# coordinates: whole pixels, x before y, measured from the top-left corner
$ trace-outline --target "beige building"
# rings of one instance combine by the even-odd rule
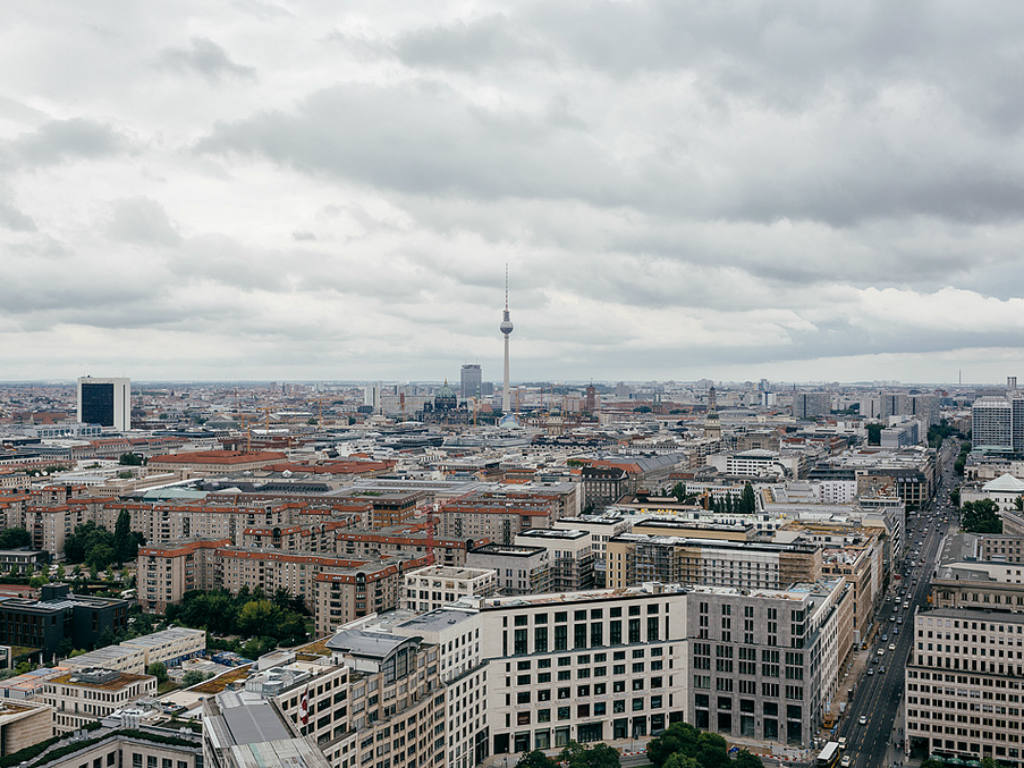
[[[335,663],[351,670],[348,692],[350,724],[358,735],[357,754],[358,762],[349,765],[380,765],[386,760],[392,768],[422,768],[426,766],[444,766],[448,724],[445,715],[445,696],[440,684],[439,667],[441,648],[425,644],[417,637],[402,637],[346,627],[326,641]]]
[[[489,597],[497,592],[497,574],[493,569],[441,566],[433,565],[407,572],[404,577],[404,586],[402,598],[402,607],[408,610],[421,613],[427,612],[455,602],[461,598],[470,596]]]
[[[46,740],[54,736],[53,711],[50,707],[31,703],[0,700],[0,756],[5,757],[32,745]]]
[[[822,577],[822,564],[820,548],[797,543],[787,544],[698,539],[635,533],[619,534],[608,542],[606,573],[608,587],[619,588],[651,581],[743,588],[784,589],[797,582],[814,582]]]
[[[188,591],[213,589],[217,582],[215,551],[232,543],[230,538],[222,539],[182,541],[160,545],[140,547],[137,558],[137,598],[144,611],[164,613],[168,605],[178,603]]]
[[[905,670],[905,730],[908,749],[923,747],[932,756],[965,760],[992,758],[999,764],[1013,768],[1020,768],[1023,759],[1021,741],[1024,723],[1020,702],[1024,687],[1024,615],[1017,613],[940,608],[915,615],[913,648]]]
[[[402,576],[405,570],[418,568],[427,564],[426,557],[404,561],[390,560],[373,563],[362,563],[354,567],[319,573],[314,576],[312,582],[312,607],[317,635],[330,634],[340,626],[356,619],[398,607],[402,588]]]
[[[140,725],[130,717],[123,718],[115,716],[104,723],[113,729],[76,738],[67,737],[42,757],[32,759],[33,768],[168,768],[203,768],[200,737],[188,730]]]
[[[162,663],[166,665],[175,665],[187,659],[192,658],[204,652],[206,647],[206,631],[202,629],[195,629],[183,627],[171,627],[171,628],[121,642],[119,646],[142,650],[145,655],[144,662],[147,667],[153,663]]]
[[[44,702],[54,708],[54,725],[56,733],[67,733],[108,715],[146,696],[155,696],[158,682],[154,676],[131,674],[103,668],[90,668],[71,671],[50,679],[44,694]]]

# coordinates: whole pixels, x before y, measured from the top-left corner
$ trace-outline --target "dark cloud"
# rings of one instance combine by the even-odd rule
[[[208,38],[194,37],[190,40],[189,46],[184,48],[166,48],[159,57],[160,66],[179,71],[191,71],[199,74],[211,81],[216,82],[226,77],[255,78],[255,70],[251,67],[239,65],[231,60],[223,48]]]

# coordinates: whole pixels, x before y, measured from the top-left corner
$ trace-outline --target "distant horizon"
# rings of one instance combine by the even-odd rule
[[[446,378],[428,379],[368,378],[364,379],[134,379],[127,375],[132,385],[212,385],[225,386],[238,385],[253,386],[286,385],[363,387],[378,384],[389,386],[442,386]],[[881,380],[842,381],[838,380],[800,380],[768,379],[769,383],[787,387],[822,387],[878,388],[891,387],[909,388],[918,387],[947,388],[1006,388],[1006,382],[940,382]],[[640,387],[669,384],[688,386],[703,381],[711,381],[714,385],[741,386],[748,383],[756,385],[761,379],[716,379],[709,376],[694,379],[544,379],[512,380],[512,386],[532,386],[545,385],[583,387],[592,384],[613,387],[619,384]],[[0,386],[75,386],[78,377],[72,378],[20,379],[0,380]],[[499,395],[500,382],[494,379],[495,395]],[[457,385],[460,380],[448,377],[449,386]],[[492,382],[485,377],[484,382]]]

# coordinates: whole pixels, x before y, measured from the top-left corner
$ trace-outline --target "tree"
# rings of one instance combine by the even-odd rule
[[[741,498],[741,502],[740,513],[748,515],[753,514],[756,510],[756,500],[754,491],[751,484],[748,481],[744,486]]]
[[[922,762],[920,768],[944,768],[945,764],[940,760],[935,758],[929,757]]]
[[[270,627],[274,625],[275,607],[268,599],[250,601],[244,604],[238,614],[238,631],[247,635],[258,635],[263,633]]]
[[[665,732],[650,741],[647,746],[647,757],[656,768],[662,768],[671,755],[678,753],[691,757],[695,757],[697,752],[698,738],[701,732],[690,724],[678,722],[672,724]]]
[[[119,460],[119,464],[125,466],[140,466],[144,464],[144,461],[142,457],[133,453],[125,453],[120,455]]]
[[[605,744],[597,744],[592,747],[587,746],[571,740],[559,756],[560,761],[570,768],[620,768],[620,757],[618,751]]]
[[[31,536],[27,530],[23,528],[7,528],[0,531],[0,549],[15,549],[23,547],[31,546],[32,541]]]
[[[670,755],[661,768],[700,768],[695,758],[686,755],[681,752],[677,752]]]
[[[997,768],[997,764],[995,760],[990,756],[985,756],[981,762],[981,768]]]
[[[182,685],[186,688],[199,684],[212,677],[212,673],[193,670],[185,673],[182,679]]]
[[[147,674],[157,678],[158,682],[161,683],[166,682],[168,678],[166,666],[160,662],[155,662],[148,665],[147,670]]]
[[[951,491],[950,496],[951,500],[956,507],[960,506],[960,488],[955,488]]]
[[[1017,497],[1014,501],[1015,507],[1017,511],[1024,511],[1024,495],[1022,495]]]
[[[535,751],[524,753],[516,764],[516,768],[558,768],[558,763],[539,750],[533,750]]]
[[[998,505],[992,499],[984,499],[963,504],[961,512],[961,526],[963,531],[973,533],[1002,533],[1002,521],[998,515]]]
[[[763,768],[763,762],[761,758],[745,749],[741,749],[733,762],[733,768]]]
[[[686,489],[685,485],[681,482],[677,482],[670,493],[678,500],[676,501],[682,502],[686,496]]]
[[[130,531],[130,515],[127,509],[121,509],[115,527],[112,544],[116,557],[116,562],[120,565],[126,561],[135,559],[140,545],[144,542],[142,534]]]

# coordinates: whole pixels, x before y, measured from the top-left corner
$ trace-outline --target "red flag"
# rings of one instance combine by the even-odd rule
[[[300,704],[300,719],[303,726],[307,725],[309,718],[308,706],[309,708],[308,696],[309,688],[308,685],[302,696]]]

